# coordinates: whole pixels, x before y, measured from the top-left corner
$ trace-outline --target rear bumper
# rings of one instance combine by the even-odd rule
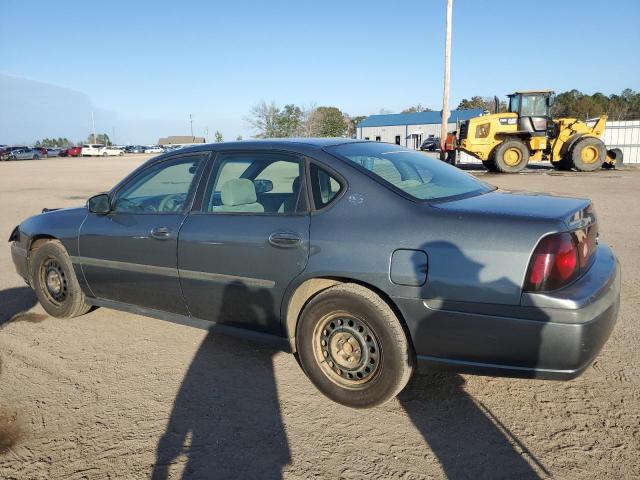
[[[608,246],[600,246],[596,260],[588,272],[575,283],[551,294],[523,294],[521,306],[494,305],[398,298],[394,298],[407,323],[421,368],[501,376],[555,379],[570,379],[576,377],[591,364],[607,340],[616,322],[620,300],[620,265]]]

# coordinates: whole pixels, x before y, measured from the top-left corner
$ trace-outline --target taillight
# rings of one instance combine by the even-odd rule
[[[536,247],[531,258],[523,290],[539,292],[556,290],[570,283],[589,267],[596,249],[597,231],[597,226],[593,224],[585,229],[549,235],[543,238]]]

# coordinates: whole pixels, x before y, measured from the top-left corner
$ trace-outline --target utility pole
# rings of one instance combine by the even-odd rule
[[[449,96],[450,74],[451,39],[452,7],[453,0],[447,0],[446,21],[445,59],[444,77],[443,100],[440,138],[441,144],[441,159],[444,159],[444,147],[447,135],[447,126],[450,113],[449,110]]]
[[[94,113],[92,110],[91,114],[92,126],[93,141],[94,145],[97,141],[96,139],[95,124],[94,117]]]
[[[189,117],[190,121],[190,128],[192,138],[194,136],[193,131],[193,125],[192,116],[190,113]]]

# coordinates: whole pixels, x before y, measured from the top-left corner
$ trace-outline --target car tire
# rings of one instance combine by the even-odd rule
[[[599,138],[591,137],[584,137],[576,142],[570,149],[570,156],[573,167],[582,172],[589,172],[599,170],[602,166],[606,157],[606,148],[604,144]]]
[[[493,156],[494,161],[497,171],[504,173],[517,173],[525,169],[529,160],[529,150],[526,144],[522,141],[518,139],[507,139],[496,147]]]
[[[297,351],[301,366],[314,385],[325,395],[334,401],[353,408],[369,408],[390,401],[405,387],[413,371],[414,355],[412,347],[400,321],[388,304],[372,291],[359,285],[348,283],[328,288],[311,299],[301,313],[296,333]]]
[[[32,252],[31,269],[32,284],[39,302],[49,315],[59,318],[70,318],[85,314],[90,310],[91,306],[86,302],[86,298],[80,287],[71,262],[62,244],[57,240],[51,240],[41,244]]]

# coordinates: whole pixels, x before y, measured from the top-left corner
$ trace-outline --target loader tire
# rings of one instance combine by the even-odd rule
[[[504,173],[517,173],[523,170],[527,166],[529,159],[529,151],[527,145],[519,139],[511,139],[505,141],[496,147],[493,156],[494,161],[497,171]]]
[[[586,137],[577,141],[572,147],[570,151],[570,156],[572,161],[573,167],[579,171],[588,172],[598,170],[601,168],[606,157],[606,148],[604,144],[600,139],[593,137]]]

